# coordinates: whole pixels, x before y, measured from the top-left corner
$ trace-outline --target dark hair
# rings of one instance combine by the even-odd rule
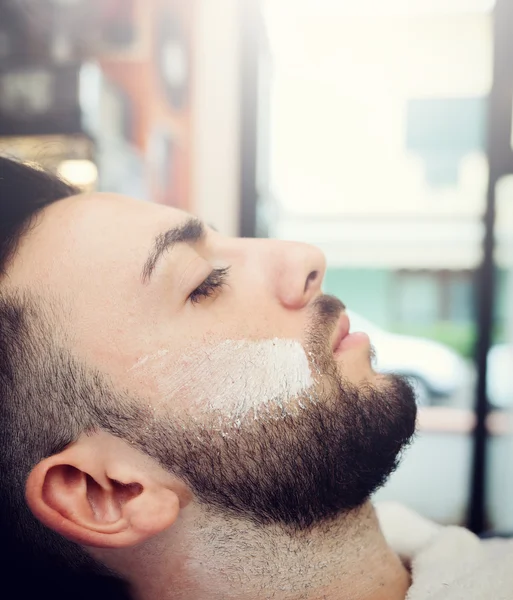
[[[80,547],[45,527],[33,516],[25,501],[25,484],[30,471],[39,461],[60,451],[85,431],[94,430],[105,416],[97,407],[108,405],[110,390],[100,375],[83,366],[64,345],[56,333],[59,324],[52,307],[43,303],[35,293],[23,293],[8,283],[8,267],[15,258],[20,241],[35,226],[42,210],[53,203],[78,193],[77,189],[47,172],[0,156],[0,566],[2,595],[12,588],[12,597],[24,599],[33,597],[74,598],[129,598],[124,584],[96,562]]]

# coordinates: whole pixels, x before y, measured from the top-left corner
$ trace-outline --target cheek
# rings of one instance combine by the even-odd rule
[[[184,318],[177,319],[173,331],[180,332],[180,339],[201,341],[204,345],[212,345],[226,339],[238,340],[245,339],[254,341],[277,338],[303,340],[305,335],[306,315],[296,311],[287,311],[276,302],[272,302],[267,298],[251,298],[250,302],[235,296],[225,299],[219,298],[210,304],[206,303],[202,306],[192,307],[184,314]]]
[[[131,371],[132,377],[140,377],[139,383],[144,380],[152,383],[147,386],[152,392],[154,410],[167,412],[176,410],[194,416],[205,414],[225,416],[233,420],[241,419],[248,415],[284,407],[288,402],[305,394],[315,384],[304,348],[297,341],[273,339],[256,342],[245,340],[227,340],[215,346],[207,346],[188,354],[184,352],[176,361],[170,360],[170,354],[162,350],[160,356],[150,357],[137,365]]]
[[[249,339],[253,340],[273,337],[277,333],[273,327],[273,323],[266,311],[260,307],[260,311],[235,301],[222,302],[219,298],[214,301],[206,301],[196,306],[188,306],[182,314],[173,320],[172,330],[174,339],[180,340],[185,347],[184,351],[190,354],[200,347],[216,345],[227,339]]]

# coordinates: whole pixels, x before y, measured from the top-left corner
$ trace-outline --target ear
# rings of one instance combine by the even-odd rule
[[[43,460],[31,472],[26,485],[26,500],[32,512],[44,525],[80,545],[103,548],[124,548],[134,546],[170,527],[176,520],[181,509],[187,504],[191,497],[183,484],[173,478],[158,465],[124,442],[107,434],[101,433],[82,437],[60,453]]]

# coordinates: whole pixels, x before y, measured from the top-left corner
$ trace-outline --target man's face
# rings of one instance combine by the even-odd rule
[[[126,384],[127,378],[147,392],[157,389],[155,369],[142,367],[157,364],[162,372],[176,371],[182,355],[195,355],[226,340],[255,340],[288,339],[304,344],[311,321],[311,303],[320,296],[326,261],[320,251],[307,245],[275,241],[226,238],[205,226],[205,237],[194,243],[178,243],[170,247],[158,261],[150,278],[143,270],[149,256],[154,254],[155,239],[190,222],[190,215],[174,209],[109,195],[99,195],[92,198],[71,198],[49,207],[22,247],[12,271],[12,282],[56,296],[72,309],[72,333],[77,347],[92,363],[107,369],[111,376]],[[370,365],[368,340],[363,339],[338,358],[346,379],[357,385],[376,382],[377,378]],[[190,297],[215,269],[227,269],[224,286],[209,290],[209,296]],[[221,273],[214,278],[219,284]],[[329,334],[336,336],[333,326]],[[176,398],[177,403],[188,399]]]
[[[324,256],[316,249],[305,245],[273,241],[226,238],[177,210],[110,195],[67,199],[48,207],[23,243],[9,275],[12,283],[61,302],[73,352],[107,375],[118,386],[140,400],[142,426],[126,435],[169,469],[179,473],[206,502],[263,520],[277,520],[300,526],[355,506],[377,487],[395,466],[396,456],[414,431],[415,411],[411,389],[402,381],[376,374],[371,367],[369,340],[364,336],[344,337],[348,325],[341,302],[322,295],[321,285],[325,270]],[[209,452],[214,452],[220,473],[205,474],[198,465]],[[253,472],[247,462],[258,462]],[[290,494],[296,486],[304,491]]]

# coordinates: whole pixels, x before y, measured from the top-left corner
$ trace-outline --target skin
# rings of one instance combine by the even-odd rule
[[[72,348],[90,364],[106,372],[116,384],[151,398],[157,408],[162,399],[162,383],[182,355],[200,352],[228,340],[260,341],[278,338],[303,343],[308,322],[308,307],[320,295],[326,264],[320,250],[304,244],[267,240],[232,239],[207,228],[206,238],[197,244],[178,244],[160,261],[149,283],[142,281],[141,271],[156,236],[190,218],[182,211],[107,194],[66,199],[46,208],[22,243],[8,271],[8,285],[33,291],[64,303],[70,321],[69,330]],[[43,461],[31,472],[26,491],[27,502],[36,516],[49,527],[89,549],[92,554],[130,579],[136,598],[165,600],[173,588],[173,598],[230,598],[223,576],[207,576],[209,568],[189,570],[183,557],[195,557],[194,564],[209,564],[206,529],[197,523],[212,525],[185,485],[126,443],[103,432],[82,437],[62,452]],[[326,579],[305,595],[276,590],[272,598],[360,598],[368,600],[404,598],[410,579],[384,541],[370,506],[337,533],[344,550],[338,553],[332,540],[317,539],[317,556],[325,556]],[[380,384],[380,377],[371,369],[368,343],[364,340],[336,356],[345,377],[354,385]],[[230,267],[228,285],[212,296],[193,304],[188,297],[216,267]],[[238,599],[263,597],[256,570],[237,594]],[[179,412],[187,409],[187,397],[172,397],[170,409]],[[283,564],[287,565],[287,546],[277,533],[268,539],[283,550]],[[263,543],[248,524],[247,538],[261,548]],[[218,526],[235,535],[235,524],[225,521]],[[295,564],[299,564],[302,550],[295,548]],[[222,556],[218,555],[212,573],[222,562]],[[350,552],[349,540],[359,552]]]

